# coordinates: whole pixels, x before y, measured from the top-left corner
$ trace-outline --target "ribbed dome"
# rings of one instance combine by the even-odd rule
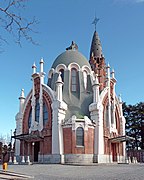
[[[75,62],[76,63],[81,67],[84,65],[88,65],[86,66],[90,67],[90,65],[88,61],[81,53],[76,50],[66,50],[66,51],[59,55],[54,62],[52,66],[52,68],[56,68],[57,66],[57,65],[61,64],[65,64],[67,66],[71,63]]]

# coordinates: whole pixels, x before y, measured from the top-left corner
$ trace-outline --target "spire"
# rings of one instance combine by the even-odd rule
[[[95,31],[93,35],[91,46],[90,53],[90,59],[93,55],[95,58],[99,58],[97,57],[101,58],[103,56],[102,53],[102,48],[101,44],[100,39],[97,32]]]
[[[122,103],[122,99],[121,94],[119,94],[118,99],[119,99],[119,103]]]
[[[62,88],[63,84],[61,76],[61,73],[59,73],[56,83],[56,88],[57,100],[62,101]]]
[[[19,99],[25,99],[24,93],[24,89],[21,89],[21,93]]]
[[[100,39],[96,30],[96,26],[98,21],[100,20],[95,16],[95,18],[92,24],[96,25],[95,26],[95,29],[92,40],[91,45],[90,53],[90,57],[89,61],[92,69],[95,73],[96,74],[98,74],[98,78],[100,86],[100,92],[106,85],[106,78],[105,59],[102,52],[102,48],[101,44]]]
[[[36,72],[36,68],[35,61],[32,67],[33,70],[33,74],[37,73]]]
[[[22,113],[24,105],[25,99],[24,93],[24,89],[21,89],[21,93],[19,99],[19,113]]]
[[[43,72],[43,66],[44,62],[43,58],[41,58],[40,63],[40,72]]]

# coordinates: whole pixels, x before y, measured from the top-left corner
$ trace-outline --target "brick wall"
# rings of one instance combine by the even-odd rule
[[[84,146],[77,146],[76,143],[76,131],[72,131],[71,127],[67,128],[65,128],[63,129],[64,145],[64,154],[93,154],[94,150],[93,152],[94,146],[94,129],[90,128],[89,127],[88,131],[85,131],[84,134]]]

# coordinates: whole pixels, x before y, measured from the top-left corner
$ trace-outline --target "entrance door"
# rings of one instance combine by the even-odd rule
[[[38,155],[40,148],[40,142],[35,142],[34,147],[34,162],[38,162]]]
[[[116,147],[116,143],[112,143],[111,145],[112,151],[112,158],[113,162],[117,161],[117,154]]]

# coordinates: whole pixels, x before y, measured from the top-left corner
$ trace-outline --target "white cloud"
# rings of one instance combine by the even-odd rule
[[[131,3],[144,3],[144,0],[114,0],[114,2],[118,2]]]
[[[138,3],[140,3],[144,2],[144,0],[134,0]]]

